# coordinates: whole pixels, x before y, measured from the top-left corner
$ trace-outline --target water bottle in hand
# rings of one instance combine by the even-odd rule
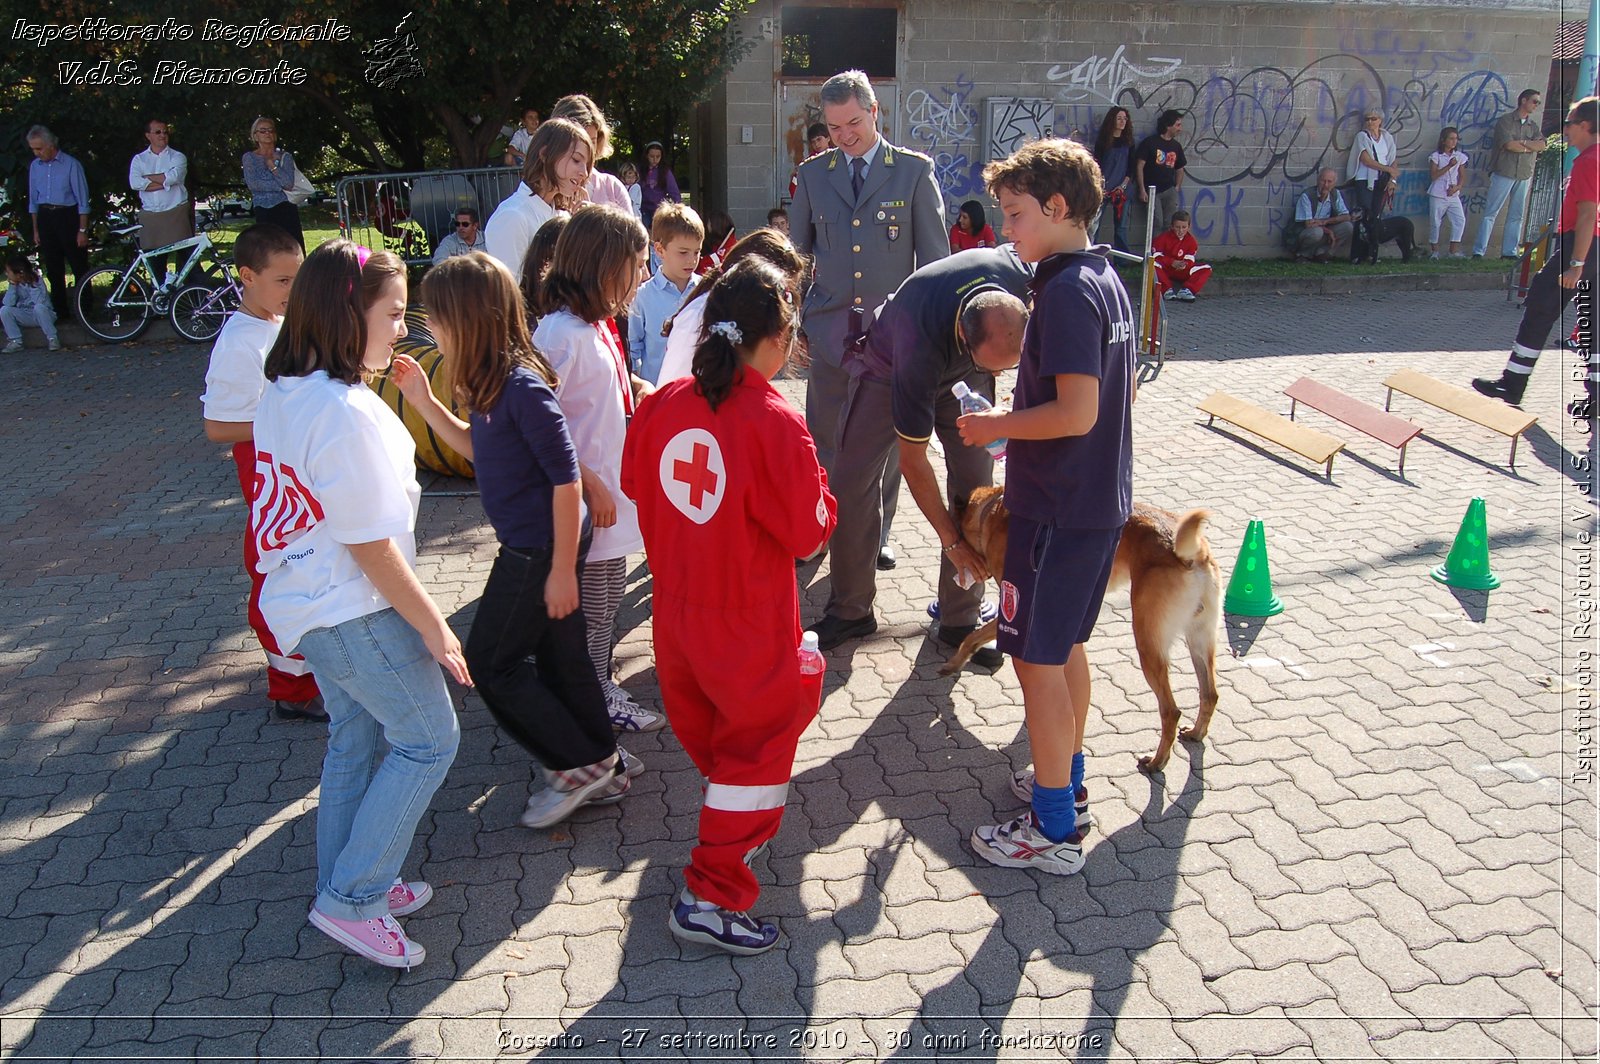
[[[799,671],[803,676],[820,675],[825,671],[826,664],[823,656],[818,647],[818,637],[816,633],[811,631],[805,631],[803,635],[801,644],[798,651]]]
[[[993,405],[981,395],[972,391],[965,382],[957,381],[952,388],[952,392],[958,400],[964,414],[981,412],[993,409]],[[1007,445],[1005,437],[991,441],[985,446],[992,458],[999,460],[1005,456]]]

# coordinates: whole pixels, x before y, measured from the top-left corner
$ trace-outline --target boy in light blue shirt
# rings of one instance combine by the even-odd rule
[[[677,311],[699,279],[693,272],[699,260],[705,228],[697,213],[689,206],[669,201],[658,207],[651,223],[653,248],[660,265],[650,279],[639,287],[628,317],[628,346],[633,372],[653,385],[661,383],[658,378],[666,351],[666,338],[661,334],[663,325]]]

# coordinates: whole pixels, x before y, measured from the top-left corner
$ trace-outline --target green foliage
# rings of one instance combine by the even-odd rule
[[[186,40],[58,40],[45,46],[14,42],[0,57],[0,170],[14,205],[26,189],[27,150],[20,133],[36,122],[56,132],[64,149],[84,163],[96,196],[128,192],[127,162],[145,146],[141,125],[147,114],[172,123],[172,145],[188,155],[196,196],[241,187],[240,157],[250,149],[248,126],[261,113],[278,119],[281,143],[323,184],[347,173],[499,164],[500,130],[530,104],[545,113],[558,96],[586,92],[612,116],[624,149],[654,138],[670,145],[691,105],[707,97],[742,52],[732,25],[751,0],[487,0],[474,4],[420,0],[398,4],[367,0],[155,0],[135,5],[104,0],[60,0],[33,21],[71,27],[99,17],[113,24],[188,26],[194,31]],[[210,19],[252,30],[261,25],[314,26],[334,20],[349,32],[346,41],[203,40]],[[418,70],[381,86],[363,54],[377,42],[394,38],[402,17]],[[162,62],[208,68],[288,72],[274,85],[176,83]],[[63,84],[72,75],[89,75],[87,84]]]

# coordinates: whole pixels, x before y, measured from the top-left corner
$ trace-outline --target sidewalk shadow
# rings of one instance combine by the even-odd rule
[[[856,1016],[878,1040],[870,1059],[929,1059],[922,1035],[954,1041],[966,1031],[969,1060],[1000,1061],[1002,1048],[978,1043],[980,1017],[996,1032],[1023,986],[1024,962],[1040,948],[1057,968],[1089,976],[1092,986],[1091,1031],[1119,1015],[1137,958],[1166,934],[1177,885],[1177,866],[1188,826],[1203,793],[1204,747],[1186,743],[1188,775],[1179,798],[1164,808],[1161,777],[1147,778],[1149,793],[1141,819],[1108,835],[1090,832],[1084,872],[1065,878],[988,865],[973,853],[967,840],[972,828],[1019,813],[1022,804],[1009,792],[1009,753],[975,737],[952,712],[951,693],[956,680],[935,675],[946,649],[924,639],[912,671],[849,748],[795,776],[783,826],[755,870],[764,886],[758,913],[778,919],[786,938],[769,954],[742,958],[674,942],[664,921],[691,843],[666,848],[665,868],[646,871],[646,887],[626,904],[619,981],[565,1029],[591,1046],[628,1026],[630,1015],[651,1038],[771,1034],[777,1046],[762,1045],[760,1059],[801,1060],[813,1055],[794,1036],[814,1022],[843,1020],[816,1014],[819,986],[837,978],[842,946],[860,946],[867,935],[901,937],[885,901],[903,896],[898,863],[909,860],[937,870],[938,885],[922,880],[944,903],[981,894],[995,915],[966,930],[966,938],[981,936],[953,979],[925,993],[911,1013],[911,1045],[888,1054],[878,1033],[885,1018],[897,1028],[908,1010],[881,1017],[866,1008]],[[855,900],[819,908],[813,895],[827,880],[807,879],[807,859],[851,849],[848,834],[883,823],[889,839],[866,850],[867,877],[835,884]],[[693,809],[699,798],[679,784],[669,797]],[[1112,770],[1141,778],[1132,760]],[[704,1049],[683,1059],[708,1059],[715,1051]],[[556,1060],[565,1051],[552,1048],[542,1055]],[[637,849],[624,842],[624,858]]]

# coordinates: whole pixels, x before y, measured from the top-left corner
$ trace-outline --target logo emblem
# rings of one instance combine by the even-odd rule
[[[680,432],[671,439],[663,450],[659,466],[659,477],[664,495],[674,507],[696,524],[705,524],[716,513],[725,494],[727,477],[723,456],[716,438],[704,429],[690,428]]]
[[[254,475],[255,500],[252,507],[257,554],[263,556],[286,548],[325,518],[324,510],[316,498],[304,484],[293,467],[277,462],[272,454],[258,450]]]
[[[824,489],[819,495],[816,511],[816,518],[819,526],[825,527],[827,522],[826,493]]]
[[[887,227],[887,233],[888,239],[892,242],[897,240],[900,234],[900,226],[896,225],[891,225]]]
[[[1008,581],[1002,581],[1000,586],[1001,596],[1000,609],[1005,620],[1009,623],[1014,623],[1019,602],[1019,595],[1017,587]]]

